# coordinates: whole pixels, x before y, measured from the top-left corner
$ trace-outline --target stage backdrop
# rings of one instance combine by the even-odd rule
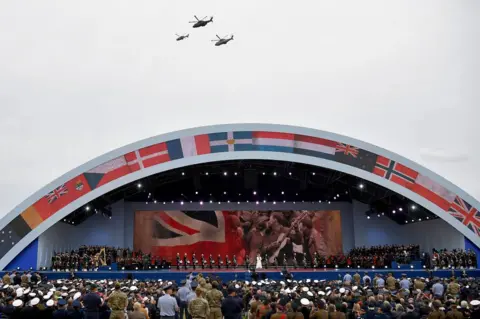
[[[134,249],[164,258],[175,263],[176,252],[183,256],[186,252],[190,259],[193,252],[199,260],[202,253],[207,259],[210,254],[215,257],[220,254],[224,260],[226,254],[231,259],[235,254],[240,265],[248,254],[252,263],[257,253],[266,254],[271,258],[277,256],[281,264],[286,257],[289,263],[295,253],[299,262],[305,253],[309,260],[315,251],[323,255],[340,254],[342,250],[341,216],[339,211],[135,211],[134,240]]]

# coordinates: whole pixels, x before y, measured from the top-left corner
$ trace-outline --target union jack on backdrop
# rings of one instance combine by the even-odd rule
[[[336,145],[336,149],[335,152],[338,153],[343,153],[346,155],[350,155],[354,157],[355,158],[357,157],[359,153],[359,149],[350,145],[340,143]]]
[[[68,194],[68,190],[64,183],[62,185],[56,188],[52,191],[48,193],[45,197],[47,198],[49,204],[53,203],[54,202],[62,196]]]
[[[458,196],[457,196],[451,204],[449,211],[448,209],[449,214],[456,218],[456,219],[460,221],[476,234],[478,237],[480,234],[480,212],[476,208],[472,206],[467,202]]]

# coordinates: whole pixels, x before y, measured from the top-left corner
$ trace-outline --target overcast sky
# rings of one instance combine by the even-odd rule
[[[398,153],[433,170],[480,199],[479,82],[480,1],[453,1],[419,0],[389,1],[255,0],[97,1],[4,0],[0,2],[0,145],[0,216],[5,214],[38,189],[69,170],[108,151],[138,140],[166,132],[203,125],[243,122],[256,122],[298,125],[330,131],[361,139]],[[192,29],[188,21],[194,16],[214,15],[214,23],[202,29]],[[233,33],[236,39],[226,46],[215,47],[211,41],[217,33],[222,36]],[[190,39],[175,42],[175,33],[191,33]]]

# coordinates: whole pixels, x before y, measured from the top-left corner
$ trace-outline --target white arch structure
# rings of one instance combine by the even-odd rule
[[[268,124],[230,124],[193,128],[156,136],[127,145],[98,157],[74,169],[42,188],[12,210],[0,220],[0,228],[4,233],[13,232],[17,238],[16,242],[5,241],[0,244],[0,269],[4,269],[8,263],[42,233],[73,211],[102,195],[121,186],[150,175],[173,169],[204,163],[229,160],[267,159],[295,162],[324,167],[357,176],[362,179],[370,181],[403,195],[439,216],[480,247],[478,210],[480,206],[478,201],[458,187],[433,172],[397,154],[359,140],[323,131],[300,127]],[[86,179],[86,172],[97,172],[112,169],[101,165],[109,162],[113,165],[127,165],[132,170],[122,176],[97,186]],[[379,164],[385,168],[386,163],[394,169],[407,174],[408,185],[390,176],[405,177],[401,174],[382,175],[374,172]],[[164,162],[149,166],[153,163],[138,164],[136,158],[148,159],[163,156]],[[49,204],[46,195],[57,189],[58,194],[52,193],[57,199],[53,204]],[[60,185],[65,185],[69,193],[61,195]],[[183,156],[178,157],[179,146]],[[59,209],[49,208],[59,204]],[[63,199],[69,196],[74,199]],[[107,175],[94,175],[98,177]]]

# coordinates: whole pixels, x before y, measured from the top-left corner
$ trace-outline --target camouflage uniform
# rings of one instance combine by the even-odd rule
[[[110,319],[124,319],[125,317],[125,308],[127,304],[127,295],[124,293],[120,291],[115,291],[109,296],[108,301],[108,303],[111,309],[111,312]]]
[[[192,319],[207,319],[210,314],[210,310],[209,305],[206,299],[200,297],[196,297],[196,298],[190,301],[188,305],[188,311]]]
[[[7,274],[6,273],[3,277],[3,284],[6,285],[11,285],[11,279],[9,275]]]
[[[210,312],[209,319],[221,319],[222,317],[221,307],[223,296],[223,295],[220,291],[216,289],[211,289],[213,290],[208,291],[206,295],[206,299],[208,302],[210,308]]]

